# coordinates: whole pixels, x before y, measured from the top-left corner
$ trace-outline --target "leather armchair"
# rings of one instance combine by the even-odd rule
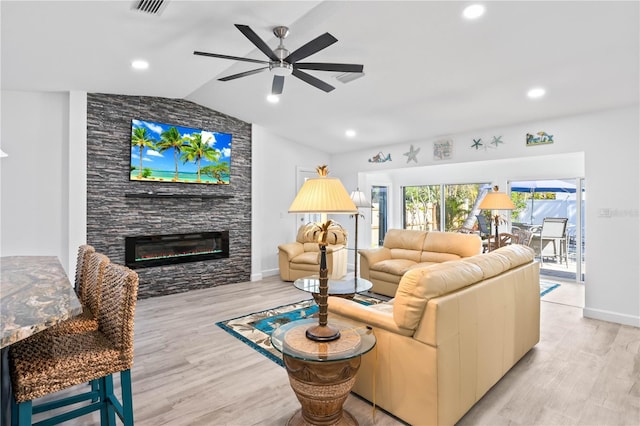
[[[317,240],[320,229],[319,225],[311,223],[303,225],[299,228],[295,242],[278,245],[280,278],[284,281],[294,281],[300,278],[319,274],[320,262],[320,250]],[[347,269],[347,232],[340,224],[333,222],[329,228],[327,251],[327,264],[329,279],[339,279],[346,275]]]

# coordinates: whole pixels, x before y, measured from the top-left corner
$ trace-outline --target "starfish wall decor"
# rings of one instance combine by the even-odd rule
[[[407,163],[408,163],[412,160],[416,163],[418,163],[417,156],[417,155],[420,151],[420,148],[414,149],[414,147],[412,144],[410,147],[410,151],[403,154],[403,155],[407,156]]]
[[[476,149],[476,150],[480,149],[483,146],[482,139],[480,138],[476,139],[473,139],[473,143],[471,146],[471,147]]]
[[[504,144],[504,141],[502,140],[502,136],[493,136],[491,142],[487,143],[482,143],[482,138],[474,139],[472,145],[471,143],[470,148],[475,148],[476,151],[481,150],[495,149],[499,147],[500,144]]]

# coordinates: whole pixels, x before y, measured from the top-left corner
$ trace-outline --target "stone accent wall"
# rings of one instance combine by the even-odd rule
[[[137,269],[140,278],[139,299],[250,280],[251,266],[251,128],[250,124],[185,100],[149,97],[102,94],[87,94],[87,242],[111,258],[113,262],[124,264],[124,236],[230,230],[230,258]],[[129,181],[132,118],[232,134],[232,145],[230,185],[212,185]],[[130,195],[147,192],[176,194],[177,197],[140,198]]]

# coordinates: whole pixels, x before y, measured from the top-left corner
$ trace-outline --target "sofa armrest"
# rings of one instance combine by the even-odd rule
[[[371,326],[404,336],[412,336],[415,331],[398,327],[393,318],[392,309],[376,309],[376,305],[366,305],[347,299],[335,296],[328,296],[328,303],[329,317],[333,314]]]
[[[331,244],[326,246],[327,252],[328,253],[338,252],[339,251],[344,249],[345,247],[345,246],[341,244],[339,244],[331,245]]]
[[[385,247],[381,247],[373,249],[362,249],[357,251],[362,257],[366,259],[369,265],[372,265],[376,263],[384,260],[391,259],[391,250]]]
[[[286,254],[288,261],[304,252],[303,244],[295,242],[291,243],[287,243],[279,245],[278,248],[281,254],[283,253]]]

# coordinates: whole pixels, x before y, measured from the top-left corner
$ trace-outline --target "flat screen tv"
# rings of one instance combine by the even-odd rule
[[[230,184],[231,147],[232,134],[216,132],[175,125],[133,119],[131,129],[130,180],[135,181],[192,183],[207,184]]]

